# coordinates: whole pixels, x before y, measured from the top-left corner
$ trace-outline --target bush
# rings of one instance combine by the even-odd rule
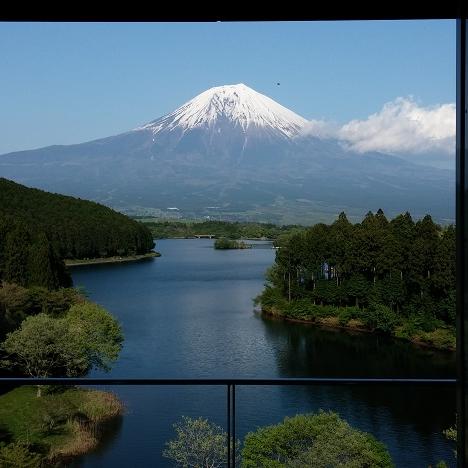
[[[403,324],[395,329],[395,337],[404,339],[411,340],[416,333],[417,333],[417,329],[411,321],[405,321]]]
[[[316,312],[313,304],[307,299],[300,299],[287,303],[284,309],[284,315],[288,317],[293,318],[305,320],[309,320],[314,319],[316,315],[314,312]]]
[[[399,316],[388,307],[384,305],[380,304],[372,304],[364,313],[363,311],[362,317],[367,325],[377,331],[387,334],[391,334],[399,323]]]
[[[320,467],[392,467],[393,463],[387,449],[371,435],[350,427],[348,423],[340,418],[336,413],[321,411],[317,414],[306,414],[284,419],[282,423],[261,428],[246,435],[242,452],[242,466],[246,468],[253,467],[303,467],[307,466]]]
[[[437,327],[440,322],[435,316],[435,312],[438,308],[438,306],[428,294],[424,294],[422,297],[418,295],[414,296],[406,308],[407,316],[414,321],[418,329],[426,331],[432,331]]]
[[[282,310],[287,304],[286,300],[278,289],[267,286],[261,294],[254,299],[254,305],[261,305],[262,307],[269,308],[275,306]]]
[[[438,320],[437,320],[433,314],[428,312],[421,311],[416,313],[412,313],[408,318],[408,320],[416,330],[421,330],[425,332],[431,332],[435,330],[439,326],[444,323]]]
[[[362,317],[362,311],[357,307],[336,307],[328,305],[316,305],[311,303],[309,299],[299,299],[288,303],[284,303],[282,308],[284,316],[297,319],[314,321],[318,319],[329,317],[337,317],[340,325],[345,326],[351,319],[358,319]]]
[[[42,455],[32,452],[27,445],[17,442],[6,445],[0,445],[0,466],[6,468],[36,468],[41,466]]]
[[[218,426],[201,417],[194,419],[183,416],[181,422],[173,424],[177,434],[177,438],[166,443],[167,447],[163,452],[163,456],[176,462],[176,466],[189,467],[210,467],[215,468],[225,466],[227,457],[227,435],[220,426]]]
[[[362,311],[357,307],[343,307],[337,309],[340,325],[345,326],[350,320],[354,319],[358,319],[362,317]]]
[[[351,319],[362,319],[363,313],[361,309],[357,307],[336,307],[329,305],[317,305],[312,303],[310,298],[297,299],[289,302],[284,298],[278,289],[267,286],[262,293],[253,301],[256,305],[260,304],[266,310],[273,313],[273,309],[279,310],[279,315],[289,318],[312,321],[329,317],[337,317],[340,325],[345,326]]]
[[[422,332],[416,336],[423,342],[440,349],[455,349],[456,345],[456,339],[454,330],[439,328],[431,332]]]

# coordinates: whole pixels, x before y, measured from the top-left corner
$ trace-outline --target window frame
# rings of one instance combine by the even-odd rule
[[[270,5],[267,11],[256,13],[246,6],[238,5],[230,10],[228,4],[217,6],[216,10],[204,11],[198,3],[182,9],[177,5],[167,5],[165,12],[150,9],[130,10],[125,5],[104,13],[93,10],[65,10],[55,4],[49,11],[43,3],[34,5],[25,10],[20,4],[8,6],[12,9],[0,13],[0,21],[176,21],[180,22],[207,21],[298,21],[385,20],[406,20],[449,19],[456,20],[456,250],[457,274],[456,278],[457,294],[457,379],[299,379],[313,385],[342,384],[346,385],[355,384],[388,385],[393,384],[452,385],[456,383],[457,391],[457,467],[468,467],[468,423],[467,418],[468,396],[467,390],[468,358],[468,216],[468,150],[467,142],[468,118],[467,94],[468,88],[467,74],[468,27],[466,2],[458,0],[441,5],[420,0],[413,2],[394,0],[393,2],[372,4],[351,2],[340,4],[313,4],[313,14],[300,7],[286,6],[287,10]],[[164,385],[163,379],[84,379],[47,379],[47,383],[66,384],[94,384],[117,385]],[[233,385],[259,385],[254,379],[226,379],[218,384],[228,386],[228,419],[235,416],[235,400],[230,395],[235,392]],[[40,384],[45,379],[0,378],[0,386]],[[264,379],[266,385],[298,385],[297,379]],[[202,385],[202,381],[183,379],[177,382],[182,385]]]

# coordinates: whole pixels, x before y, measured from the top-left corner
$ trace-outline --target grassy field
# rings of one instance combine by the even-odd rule
[[[8,393],[0,396],[0,435],[4,442],[18,442],[28,445],[32,451],[39,453],[47,460],[54,461],[83,454],[93,449],[98,444],[101,424],[110,419],[123,414],[123,405],[114,394],[100,391],[72,388],[50,390],[45,390],[40,398],[36,398],[36,388],[31,386],[22,386]]]

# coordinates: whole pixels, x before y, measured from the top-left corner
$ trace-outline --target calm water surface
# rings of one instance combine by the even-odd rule
[[[274,250],[266,243],[259,243],[251,250],[214,251],[212,240],[161,240],[156,243],[162,257],[147,262],[74,268],[73,275],[75,286],[84,286],[91,299],[103,305],[117,317],[123,326],[125,342],[120,358],[108,375],[96,371],[90,376],[195,378],[240,377],[376,376],[385,377],[451,377],[455,375],[454,356],[415,348],[409,344],[366,334],[355,335],[267,319],[254,311],[252,300],[263,288],[265,271],[274,261]],[[322,387],[239,387],[237,391],[237,435],[241,440],[247,432],[259,426],[279,422],[287,415],[324,409],[335,410],[352,425],[373,434],[388,446],[397,467],[426,467],[443,459],[455,467],[451,445],[440,432],[455,422],[455,390],[438,388]],[[107,387],[119,395],[126,405],[126,414],[109,428],[102,445],[75,465],[86,467],[157,467],[174,466],[161,455],[165,444],[174,434],[172,426],[182,415],[206,417],[225,427],[226,396],[224,387]]]

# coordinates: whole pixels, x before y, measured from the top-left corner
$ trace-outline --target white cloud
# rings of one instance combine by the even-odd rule
[[[304,129],[305,134],[323,138],[331,137],[340,139],[348,148],[360,152],[379,151],[399,155],[409,156],[413,155],[418,162],[424,162],[420,156],[427,155],[427,163],[437,155],[447,161],[452,161],[448,156],[453,156],[455,152],[455,104],[450,103],[426,107],[421,106],[411,97],[399,97],[393,101],[386,103],[380,111],[363,120],[353,120],[340,127],[335,124],[324,121],[312,121]]]
[[[334,123],[323,120],[310,120],[305,126],[302,130],[302,135],[312,136],[323,139],[332,138],[337,138],[340,127]]]
[[[455,142],[455,104],[445,104],[429,107],[421,107],[412,98],[400,98],[385,104],[380,112],[370,115],[366,120],[354,120],[344,125],[338,132],[339,138],[347,142],[351,148],[360,152],[377,151],[396,153],[409,153],[442,152],[446,154],[454,154]]]

